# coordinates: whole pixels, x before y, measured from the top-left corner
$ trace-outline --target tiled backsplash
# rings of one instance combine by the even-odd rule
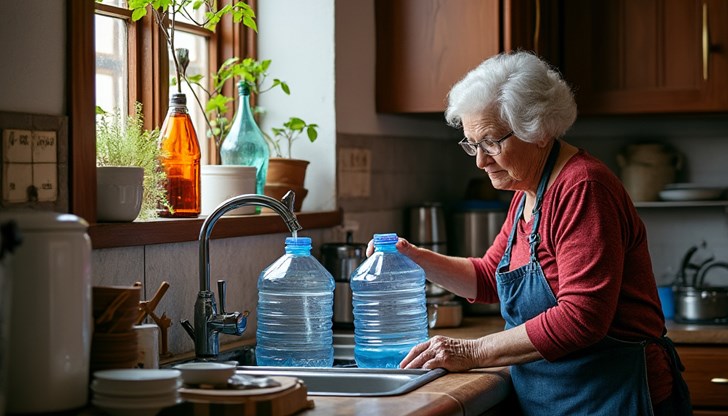
[[[194,344],[179,322],[186,319],[193,323],[193,308],[199,289],[198,241],[193,242],[95,250],[92,254],[93,285],[131,285],[138,281],[143,283],[142,299],[150,299],[164,280],[171,284],[155,311],[158,316],[165,314],[173,320],[169,333],[169,351],[175,354],[194,350]],[[226,310],[231,311],[249,311],[248,327],[242,338],[254,339],[256,328],[257,279],[260,272],[284,253],[284,240],[287,234],[270,234],[266,235],[212,240],[210,246],[211,289],[217,293],[216,280],[227,280]],[[331,230],[303,230],[299,235],[311,237],[314,243],[313,254],[317,255],[321,244],[331,240]],[[236,341],[240,338],[221,335],[221,343]]]

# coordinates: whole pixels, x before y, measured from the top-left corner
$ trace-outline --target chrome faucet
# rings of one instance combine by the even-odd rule
[[[194,341],[196,359],[214,359],[219,353],[219,333],[234,335],[240,335],[246,330],[248,312],[225,312],[225,280],[217,281],[220,307],[218,314],[213,293],[210,289],[209,239],[215,224],[226,212],[244,206],[251,205],[268,207],[282,217],[291,233],[302,229],[293,212],[295,196],[294,192],[290,191],[279,201],[266,195],[254,194],[244,194],[229,199],[220,204],[204,221],[199,234],[199,280],[200,288],[194,307],[194,329],[187,319],[181,322],[182,326]]]

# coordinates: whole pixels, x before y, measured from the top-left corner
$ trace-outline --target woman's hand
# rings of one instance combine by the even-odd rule
[[[416,246],[408,242],[406,239],[399,237],[397,242],[395,246],[401,254],[407,255],[417,248]],[[374,241],[372,238],[368,243],[366,251],[366,255],[367,257],[371,256],[374,252],[375,248],[374,247]]]
[[[436,368],[442,368],[453,372],[469,370],[480,366],[477,358],[480,354],[479,349],[480,344],[478,340],[467,339],[456,339],[438,335],[423,343],[419,344],[412,348],[408,354],[400,364],[400,368],[410,369],[419,368],[431,369]]]

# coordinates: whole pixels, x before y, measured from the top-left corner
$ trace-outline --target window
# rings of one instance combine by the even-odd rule
[[[91,225],[89,232],[94,248],[101,248],[190,241],[197,240],[202,219],[163,220],[128,224],[96,224],[95,106],[97,102],[94,85],[96,78],[95,20],[97,15],[114,18],[115,26],[125,27],[125,34],[118,30],[118,39],[112,42],[118,49],[118,57],[107,45],[102,49],[108,62],[101,65],[105,83],[111,86],[109,95],[118,94],[116,98],[104,97],[105,102],[113,102],[125,92],[121,87],[114,93],[114,85],[126,82],[127,104],[137,101],[143,102],[146,128],[160,125],[166,114],[168,99],[168,78],[157,74],[167,74],[169,70],[166,44],[155,32],[156,27],[150,17],[131,24],[131,13],[120,1],[104,0],[104,4],[87,1],[67,1],[68,72],[69,154],[69,203],[71,212],[87,220]],[[235,24],[228,18],[219,23],[215,34],[207,33],[208,65],[212,68],[219,67],[219,61],[235,56],[256,57],[257,49],[249,30],[241,24]],[[217,227],[213,238],[281,232],[287,231],[285,224],[274,213],[221,219],[224,226]],[[299,221],[305,229],[330,227],[342,223],[342,211],[326,211],[298,215]],[[125,59],[118,44],[126,36],[127,51]],[[123,67],[126,58],[127,74],[119,75],[114,68]],[[235,96],[235,87],[230,84],[224,93],[229,96]],[[255,10],[257,0],[246,0]],[[103,29],[113,33],[117,29]]]

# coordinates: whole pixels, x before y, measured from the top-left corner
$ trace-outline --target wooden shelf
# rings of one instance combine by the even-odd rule
[[[190,219],[160,219],[152,221],[125,223],[102,223],[92,224],[89,228],[93,249],[135,246],[193,241],[198,240],[201,227],[205,217]],[[281,217],[273,213],[263,213],[256,215],[226,216],[220,219],[212,231],[211,239],[289,232]],[[326,228],[341,224],[343,220],[343,211],[335,211],[296,213],[297,218],[304,232],[309,229]]]

